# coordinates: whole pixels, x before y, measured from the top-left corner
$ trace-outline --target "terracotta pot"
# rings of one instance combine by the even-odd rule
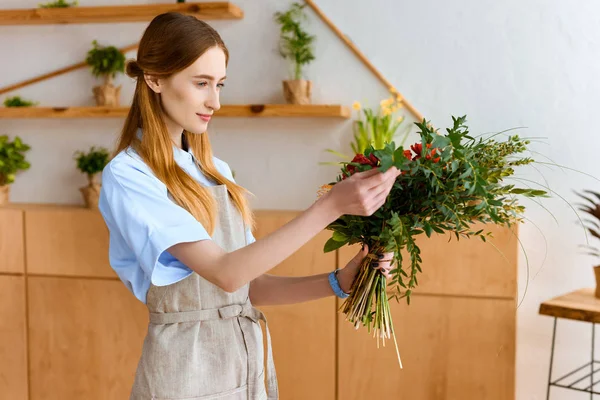
[[[108,77],[103,85],[94,87],[93,92],[97,106],[101,106],[118,107],[120,104],[120,94],[121,86],[113,86],[112,78]]]
[[[4,186],[0,186],[0,206],[3,205],[5,205],[9,203],[9,199],[10,187],[9,185],[2,185]]]
[[[596,266],[594,267],[595,281],[596,279],[595,296],[596,298],[600,298],[600,266]]]
[[[283,89],[285,98],[288,104],[311,104],[312,86],[312,82],[307,80],[287,80],[283,82]]]
[[[98,207],[99,197],[101,188],[101,184],[94,183],[84,187],[80,188],[80,190],[83,196],[86,207],[92,209],[97,209]]]

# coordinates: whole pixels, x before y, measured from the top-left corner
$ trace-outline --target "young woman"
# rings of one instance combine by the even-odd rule
[[[264,366],[263,338],[259,320],[265,321],[263,314],[252,306],[297,303],[334,295],[346,297],[359,265],[369,250],[364,247],[344,269],[320,275],[303,277],[276,277],[265,273],[291,255],[342,214],[371,215],[383,204],[399,172],[394,167],[384,173],[374,170],[356,174],[340,183],[296,218],[269,235],[257,241],[252,236],[253,219],[244,188],[236,184],[228,164],[213,156],[206,131],[209,120],[220,107],[219,94],[225,80],[228,51],[216,31],[196,18],[175,13],[168,13],[156,17],[146,29],[139,46],[137,60],[127,63],[127,74],[138,80],[131,108],[124,125],[115,156],[104,170],[100,209],[110,232],[110,264],[130,291],[149,308],[150,322],[130,399],[221,399],[278,399],[277,384],[267,327],[268,355],[266,372]],[[380,268],[389,276],[390,263],[388,255],[381,255]]]

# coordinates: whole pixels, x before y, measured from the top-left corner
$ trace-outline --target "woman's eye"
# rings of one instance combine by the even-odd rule
[[[220,88],[226,87],[225,86],[225,84],[224,83],[220,83],[216,85]]]
[[[199,86],[203,87],[207,85],[207,82],[199,82],[198,85]]]

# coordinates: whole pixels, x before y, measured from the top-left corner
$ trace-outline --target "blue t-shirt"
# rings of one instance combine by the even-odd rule
[[[165,250],[177,243],[212,240],[205,228],[187,211],[170,199],[166,187],[133,149],[129,148],[121,152],[107,164],[102,173],[102,186],[99,202],[99,209],[109,230],[109,261],[111,266],[128,289],[142,302],[146,303],[146,295],[151,283],[157,286],[173,284],[189,276],[193,271]],[[217,184],[202,174],[191,153],[174,146],[173,150],[176,163],[203,186],[213,186]],[[234,182],[231,170],[227,163],[213,156],[215,165],[221,174]],[[239,227],[246,230],[247,244],[256,241],[249,228]]]

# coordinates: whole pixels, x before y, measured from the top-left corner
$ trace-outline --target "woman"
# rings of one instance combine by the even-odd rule
[[[268,355],[266,372],[264,367],[263,340],[260,322],[265,316],[252,305],[292,304],[334,295],[346,297],[359,265],[368,252],[365,247],[344,269],[327,274],[305,277],[277,277],[266,274],[343,214],[370,215],[383,204],[399,172],[394,168],[382,173],[375,170],[356,174],[340,183],[295,219],[257,242],[252,235],[253,220],[244,189],[236,184],[226,163],[213,156],[206,130],[212,114],[220,108],[219,94],[225,80],[228,51],[216,31],[196,18],[175,13],[167,13],[156,17],[146,29],[139,46],[137,60],[127,64],[127,74],[137,80],[133,102],[122,131],[115,156],[104,170],[100,209],[110,232],[110,264],[130,291],[149,308],[150,322],[130,399],[267,399],[278,399],[277,385],[267,327]],[[383,259],[379,267],[389,276],[390,261]]]

